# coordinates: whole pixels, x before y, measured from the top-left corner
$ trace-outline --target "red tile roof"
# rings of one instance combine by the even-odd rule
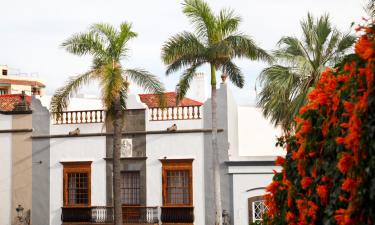
[[[9,112],[13,111],[17,103],[21,102],[21,94],[9,94],[7,95],[0,95],[0,112]],[[26,101],[30,106],[31,98],[30,96],[26,96]]]
[[[0,79],[0,83],[7,84],[23,85],[32,86],[40,87],[44,87],[46,86],[42,83],[38,81],[24,80],[22,80],[8,79],[9,78],[3,79],[4,78]]]
[[[140,98],[140,100],[144,103],[150,108],[155,108],[159,107],[159,99],[157,94],[139,94]],[[165,93],[164,93],[166,100],[166,107],[175,107],[176,105],[176,92],[167,92]],[[185,97],[179,102],[179,106],[199,106],[203,105],[203,103],[198,101],[193,100],[189,98]]]

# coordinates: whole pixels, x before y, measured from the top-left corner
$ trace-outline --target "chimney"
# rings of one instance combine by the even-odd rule
[[[26,103],[26,98],[25,91],[22,91],[22,93],[20,97],[21,97],[21,101],[14,106],[16,107],[12,110],[15,112],[21,113],[23,112],[27,113],[32,111],[31,110],[27,102]]]
[[[188,97],[192,98],[192,99],[197,101],[204,102],[206,101],[205,84],[205,74],[203,73],[196,73],[196,74],[191,83],[190,88],[188,95]]]
[[[0,65],[0,67],[1,75],[6,76],[8,75],[8,66],[6,65]]]

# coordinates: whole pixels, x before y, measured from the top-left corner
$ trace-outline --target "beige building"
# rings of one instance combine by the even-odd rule
[[[4,95],[0,96],[0,181],[0,197],[1,201],[0,220],[0,225],[8,225],[19,224],[18,222],[25,222],[30,220],[30,216],[32,205],[32,142],[31,138],[32,130],[32,115],[29,107],[31,99],[29,96],[25,96],[18,94],[12,95]],[[16,208],[24,208],[22,217],[19,217]]]
[[[19,94],[23,92],[27,95],[31,96],[32,95],[38,95],[42,96],[44,93],[45,86],[43,82],[40,80],[35,78],[29,77],[24,77],[16,75],[13,75],[9,74],[9,70],[8,66],[4,65],[0,65],[0,95],[15,94]]]

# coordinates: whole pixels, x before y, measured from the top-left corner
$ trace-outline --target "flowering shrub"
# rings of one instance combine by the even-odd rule
[[[281,173],[276,173],[271,184],[267,188],[268,193],[265,197],[269,210],[263,223],[272,225],[285,224],[337,224],[341,225],[358,224],[375,224],[375,93],[374,89],[375,35],[375,26],[371,24],[358,29],[362,34],[355,46],[355,54],[349,56],[335,69],[327,69],[321,75],[320,80],[315,88],[308,96],[308,103],[300,109],[300,115],[296,118],[297,128],[295,136],[280,138],[278,144],[286,148],[287,153],[285,158],[279,157],[276,163],[282,167]]]

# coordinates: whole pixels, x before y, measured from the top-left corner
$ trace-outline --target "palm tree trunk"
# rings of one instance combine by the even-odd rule
[[[216,78],[216,69],[215,65],[211,65],[211,99],[212,121],[212,151],[213,155],[212,160],[213,173],[214,185],[214,194],[216,214],[215,217],[215,225],[222,225],[222,213],[221,196],[220,175],[219,156],[217,140],[217,101]]]
[[[115,108],[115,116],[113,124],[114,129],[113,144],[113,192],[114,214],[114,225],[122,225],[122,208],[121,203],[120,174],[120,158],[121,154],[120,154],[122,131],[122,116],[120,99],[119,95],[115,100],[114,106]]]

